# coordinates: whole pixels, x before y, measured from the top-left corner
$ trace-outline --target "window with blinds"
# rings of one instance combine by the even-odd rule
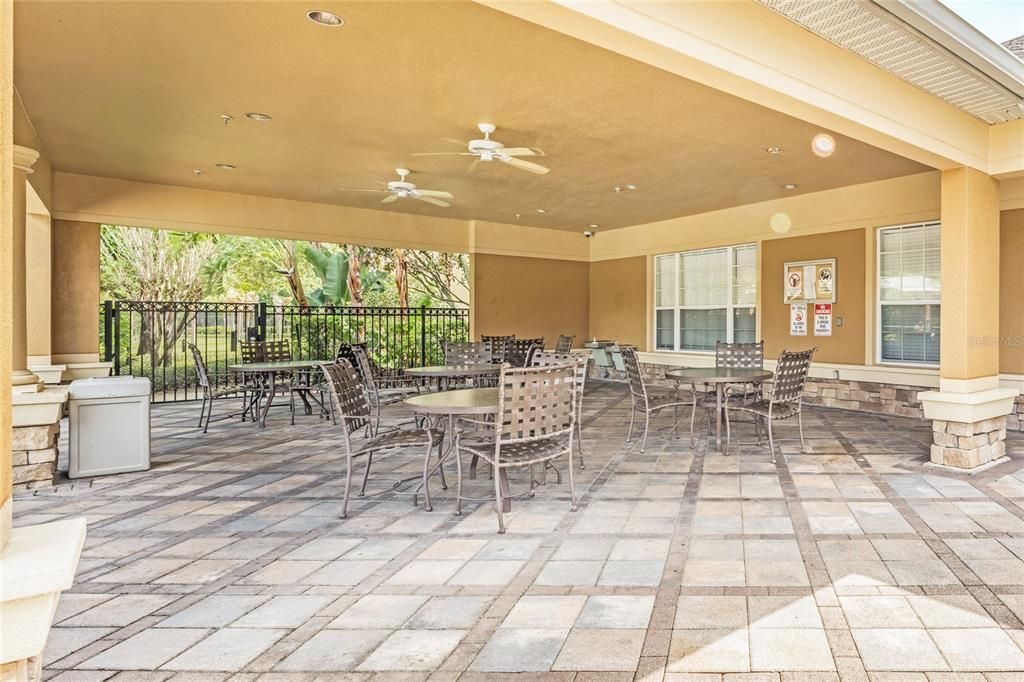
[[[656,348],[660,350],[714,351],[716,341],[751,342],[756,340],[756,244],[745,244],[659,255],[655,259],[655,332]]]
[[[879,360],[885,362],[937,365],[939,361],[940,343],[940,224],[936,222],[923,223],[882,228],[878,231],[878,308]]]

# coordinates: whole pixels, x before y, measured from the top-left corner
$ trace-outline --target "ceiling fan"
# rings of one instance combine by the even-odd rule
[[[478,162],[486,162],[497,160],[517,168],[541,175],[548,173],[549,169],[539,164],[519,158],[526,156],[540,156],[544,154],[536,149],[525,147],[511,148],[489,137],[496,130],[496,126],[488,123],[480,123],[477,127],[484,136],[483,139],[472,140],[467,143],[457,140],[449,140],[452,142],[465,145],[469,151],[460,152],[413,153],[414,156],[460,155],[477,157],[469,169],[472,170]]]
[[[405,168],[396,168],[395,170],[400,179],[385,183],[377,181],[386,188],[376,189],[342,188],[342,191],[363,192],[384,192],[388,194],[380,203],[391,203],[400,199],[409,198],[417,199],[436,206],[450,207],[449,201],[455,197],[450,193],[445,191],[420,189],[414,184],[405,180],[411,171]]]

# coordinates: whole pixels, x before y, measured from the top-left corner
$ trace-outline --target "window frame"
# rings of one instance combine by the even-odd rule
[[[760,286],[760,282],[757,273],[760,255],[759,244],[754,242],[707,247],[653,255],[652,318],[652,352],[689,353],[705,355],[713,355],[715,350],[701,350],[680,348],[682,337],[680,326],[681,310],[711,310],[726,309],[726,342],[733,342],[735,335],[735,311],[753,309],[755,317],[755,331],[760,318],[760,312],[757,296]],[[717,251],[725,249],[727,260],[726,286],[729,302],[725,304],[695,305],[680,305],[680,284],[682,256],[688,254]],[[754,255],[755,285],[755,301],[751,304],[739,304],[735,302],[736,263],[735,259],[736,249],[752,248]],[[671,256],[675,261],[672,292],[673,305],[658,306],[659,279],[658,260]],[[658,344],[658,312],[667,310],[672,312],[673,348],[661,348]]]
[[[941,221],[937,219],[876,227],[875,233],[875,361],[877,365],[905,367],[928,369],[939,369],[940,362],[918,362],[910,360],[892,360],[883,358],[883,345],[882,312],[883,306],[926,306],[933,305],[938,306],[941,314]],[[919,226],[924,227],[937,226],[940,230],[940,240],[939,244],[940,258],[940,294],[938,299],[925,299],[913,301],[883,301],[881,281],[882,277],[882,233],[887,230],[910,228]],[[941,321],[939,335],[941,353]]]

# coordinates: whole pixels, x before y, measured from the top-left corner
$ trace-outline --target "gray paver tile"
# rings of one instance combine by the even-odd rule
[[[143,631],[123,641],[80,664],[81,668],[92,669],[131,670],[154,670],[203,639],[211,631],[203,629],[171,628],[154,628]]]
[[[434,670],[444,661],[465,635],[463,630],[400,630],[395,632],[375,650],[358,666],[358,670],[378,670],[385,671],[396,670],[427,671]]]
[[[573,629],[565,641],[559,654],[552,667],[553,670],[624,671],[634,671],[637,667],[646,632],[641,629]]]
[[[168,670],[218,671],[242,671],[246,665],[289,631],[282,629],[247,629],[231,627],[218,630],[194,646],[177,656],[162,667]]]
[[[515,628],[501,628],[491,637],[470,666],[470,670],[485,672],[539,672],[548,671],[555,660],[568,634],[568,630]]]

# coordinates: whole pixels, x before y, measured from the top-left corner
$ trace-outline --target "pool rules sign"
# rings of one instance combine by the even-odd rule
[[[814,336],[832,336],[833,323],[832,303],[816,303],[814,306]]]

